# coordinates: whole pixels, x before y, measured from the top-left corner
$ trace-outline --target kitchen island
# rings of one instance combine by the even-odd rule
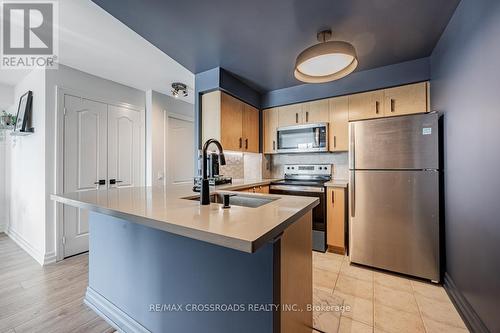
[[[190,185],[169,190],[164,187],[125,188],[83,192],[51,196],[58,202],[89,210],[90,245],[89,258],[89,283],[85,299],[86,304],[122,332],[311,332],[313,314],[307,309],[312,300],[311,210],[319,203],[315,198],[242,193],[227,191],[251,184],[236,184],[213,189],[218,193],[237,195],[231,208],[223,209],[222,204],[214,203],[201,207]]]

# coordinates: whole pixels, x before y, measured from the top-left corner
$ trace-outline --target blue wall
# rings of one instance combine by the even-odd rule
[[[271,333],[273,329],[273,313],[264,311],[224,312],[149,312],[149,304],[245,304],[273,304],[274,253],[273,244],[267,244],[252,254],[242,252],[183,237],[107,215],[89,212],[90,231],[89,287],[128,315],[141,325],[153,333],[176,332],[204,332],[209,333],[232,332],[252,333],[256,332]],[[103,311],[98,304],[93,304]]]
[[[445,213],[446,219],[447,286],[456,293],[476,331],[484,331],[483,322],[491,332],[500,332],[500,258],[500,116],[500,0],[462,0],[431,57],[431,96],[432,108],[444,112]]]
[[[429,80],[430,76],[430,70],[429,57],[419,59],[354,73],[342,79],[328,83],[322,84],[305,84],[273,91],[266,93],[262,98],[262,108],[265,108],[289,104],[350,94],[418,82]]]

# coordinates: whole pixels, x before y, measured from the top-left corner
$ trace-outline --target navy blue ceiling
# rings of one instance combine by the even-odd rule
[[[316,43],[316,33],[323,28],[332,28],[335,39],[350,41],[355,47],[359,57],[359,71],[429,56],[460,0],[238,0],[92,0],[195,74],[220,66],[233,73],[260,91],[268,91],[301,84],[293,76],[295,58],[305,48]]]

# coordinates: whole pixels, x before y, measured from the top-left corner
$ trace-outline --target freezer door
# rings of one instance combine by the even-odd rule
[[[350,199],[350,253],[351,261],[357,263],[415,276],[435,281],[439,281],[439,206],[438,171],[351,171]]]
[[[438,150],[438,113],[431,113],[369,120],[350,123],[350,169],[439,169]]]

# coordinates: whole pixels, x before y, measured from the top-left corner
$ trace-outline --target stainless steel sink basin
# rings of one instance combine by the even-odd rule
[[[246,195],[234,194],[230,194],[229,202],[231,206],[241,206],[245,207],[256,208],[267,204],[279,199],[280,198],[268,197],[261,197]],[[210,201],[213,203],[223,204],[223,198],[224,194],[229,194],[227,193],[214,193],[210,195]],[[199,201],[201,197],[197,196],[195,197],[183,198],[188,200]]]

